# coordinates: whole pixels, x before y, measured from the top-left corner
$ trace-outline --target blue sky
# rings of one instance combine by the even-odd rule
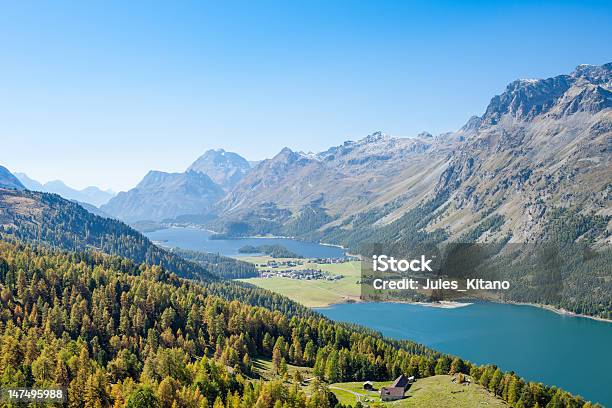
[[[612,7],[609,2],[488,2],[310,1],[123,2],[3,2],[0,11],[0,164],[43,181],[59,178],[76,187],[92,185],[119,190],[130,188],[150,169],[181,172],[206,149],[220,147],[235,151],[252,160],[271,157],[283,147],[316,151],[381,130],[395,136],[411,136],[425,129],[433,134],[457,129],[472,115],[482,113],[491,97],[499,93],[514,79],[547,77],[569,72],[580,63],[600,64],[612,61]]]

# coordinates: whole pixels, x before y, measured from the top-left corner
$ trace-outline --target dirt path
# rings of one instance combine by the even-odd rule
[[[357,398],[357,402],[359,402],[361,401],[361,397],[365,397],[367,395],[360,394],[356,392],[343,388],[335,386],[329,386],[330,389],[335,389],[344,391],[352,394]]]

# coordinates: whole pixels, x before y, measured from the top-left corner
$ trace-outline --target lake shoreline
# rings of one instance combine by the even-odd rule
[[[469,306],[474,303],[464,302],[445,301],[435,302],[426,302],[404,301],[386,301],[382,302],[368,301],[364,301],[351,297],[346,297],[342,301],[338,302],[330,303],[324,306],[313,307],[312,309],[321,309],[330,308],[337,305],[351,304],[362,303],[391,303],[400,304],[413,305],[432,308],[447,309],[455,309]]]
[[[596,316],[594,316],[573,312],[562,308],[558,308],[550,305],[525,302],[521,302],[508,301],[504,302],[495,302],[497,303],[518,305],[519,306],[527,306],[534,307],[546,310],[562,316],[585,318],[608,323],[612,323],[612,319],[608,319]]]
[[[607,380],[611,357],[608,352],[612,334],[607,324],[590,319],[565,319],[549,313],[541,312],[532,307],[523,307],[507,302],[486,303],[476,302],[469,307],[461,308],[454,311],[424,307],[419,308],[390,303],[384,304],[369,304],[365,302],[352,305],[343,304],[317,310],[321,314],[332,320],[360,325],[378,332],[384,336],[399,340],[406,339],[444,353],[455,355],[479,365],[494,364],[502,370],[515,372],[527,380],[556,386],[582,396],[586,399],[610,405],[610,394]],[[565,376],[567,370],[590,373],[577,379]],[[584,353],[576,353],[580,345],[585,346]]]
[[[223,240],[257,239],[288,239],[306,243],[313,243],[329,247],[333,247],[345,250],[348,249],[342,245],[320,242],[303,240],[293,236],[279,236],[271,234],[264,235],[235,236],[224,237]],[[146,233],[158,231],[165,229],[174,229],[187,228],[205,231],[214,234],[222,234],[221,232],[215,231],[200,225],[194,224],[171,224],[163,224],[156,228],[155,229],[147,230]],[[360,255],[352,255],[356,257]]]
[[[240,247],[244,245],[258,246],[263,244],[276,245],[281,245],[303,258],[347,258],[346,250],[336,245],[297,240],[290,237],[283,237],[274,235],[243,237],[225,237],[221,239],[214,239],[216,232],[208,228],[192,226],[181,226],[173,225],[163,229],[145,234],[149,239],[165,246],[175,246],[204,252],[217,253],[231,257],[243,255],[239,251]]]
[[[549,311],[561,316],[580,317],[608,323],[612,323],[612,318],[606,318],[573,312],[565,309],[549,305],[526,302],[504,301],[498,301],[494,299],[486,299],[489,301],[495,302],[535,307]],[[426,307],[430,307],[452,309],[469,305],[471,303],[463,304],[459,302],[450,302],[446,304],[441,304],[434,302],[393,301],[399,303],[413,304]],[[314,242],[295,240],[297,239],[291,237],[269,236],[259,236],[236,238],[237,239],[289,239],[310,244],[314,244]],[[327,304],[321,307],[329,307],[337,304],[361,302],[361,300],[352,296]],[[166,228],[169,229],[179,229],[183,228],[204,231],[208,233],[214,234],[215,232],[209,229],[193,225],[189,226],[179,226],[173,225]],[[170,247],[166,239],[151,239],[155,244],[164,247]],[[326,247],[334,247],[346,251],[345,247],[339,245],[320,242],[316,244]],[[344,257],[352,257],[352,255],[344,252]],[[233,257],[241,257],[238,254]],[[303,256],[306,258],[312,258],[308,256]]]
[[[612,323],[612,319],[608,319],[600,317],[577,313],[560,308],[555,307],[550,305],[524,302],[505,301],[505,302],[490,300],[483,300],[494,303],[522,306],[527,306],[541,309],[563,316],[585,318],[608,323]],[[399,301],[386,301],[382,303],[397,303],[444,309],[455,309],[472,305],[474,303],[466,302],[455,302],[451,301],[429,302]],[[358,300],[356,300],[332,303],[323,307],[326,308],[341,304],[352,303],[377,303]]]

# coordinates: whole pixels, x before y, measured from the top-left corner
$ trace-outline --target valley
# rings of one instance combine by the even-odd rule
[[[339,276],[338,280],[305,280],[280,277],[258,277],[242,279],[243,282],[249,283],[285,296],[299,303],[309,307],[324,307],[343,302],[359,301],[361,289],[358,283],[361,277],[360,261],[351,261],[335,264],[324,264],[313,262],[306,262],[301,265],[290,268],[295,270],[314,269],[323,271],[333,276]],[[242,260],[256,264],[259,271],[271,269],[265,264],[273,258],[267,257],[241,257]],[[287,269],[283,267],[278,269]]]
[[[612,408],[612,1],[518,1],[472,2],[368,0],[358,1],[236,1],[230,2],[3,2],[0,18],[0,324],[0,408]]]
[[[515,80],[491,100],[485,111],[454,132],[395,137],[379,132],[317,152],[299,152],[286,147],[269,159],[253,162],[223,149],[208,150],[187,167],[171,172],[150,169],[136,186],[118,194],[97,189],[76,190],[59,183],[42,184],[0,166],[0,387],[60,385],[69,390],[69,407],[78,407],[82,395],[88,406],[144,406],[346,408],[363,402],[375,406],[377,397],[357,389],[365,380],[385,385],[402,373],[418,379],[402,401],[382,406],[434,406],[593,407],[585,399],[612,405],[609,383],[611,324],[520,305],[526,303],[606,320],[612,318],[612,212],[611,201],[612,63],[598,66],[581,65],[569,73],[538,80]],[[461,307],[430,307],[434,292],[403,300],[423,303],[363,302],[360,263],[346,254],[404,254],[431,248],[452,253],[444,270],[467,273],[480,270],[513,283],[499,304],[485,298],[462,300]],[[470,377],[470,387],[452,383],[451,375]]]
[[[607,344],[612,341],[610,323],[555,313],[537,307],[472,301],[461,308],[433,307],[426,304],[390,303],[363,303],[360,298],[361,261],[318,263],[310,259],[273,258],[268,256],[242,256],[234,250],[242,245],[240,240],[227,240],[231,246],[225,253],[243,261],[254,264],[259,272],[309,269],[320,270],[342,277],[338,280],[306,280],[283,277],[253,277],[239,280],[285,296],[294,301],[312,308],[335,321],[346,321],[375,329],[392,338],[413,340],[437,350],[442,350],[453,355],[468,356],[470,360],[484,364],[491,363],[529,378],[555,384],[608,405],[612,399],[602,381],[606,378],[607,366],[612,363],[605,358]],[[172,244],[202,249],[208,245],[207,241],[193,240],[192,231],[173,228]],[[563,373],[566,366],[593,375],[580,379],[567,379]],[[300,252],[310,249],[309,243],[295,241],[291,243],[293,250]],[[584,352],[580,354],[571,354],[577,346]],[[278,268],[270,268],[269,263],[278,264]],[[342,391],[331,390],[348,398]],[[211,240],[217,244],[226,244],[222,241]],[[560,360],[559,355],[568,356]]]
[[[539,304],[606,319],[612,318],[612,278],[606,264],[612,257],[611,162],[610,143],[612,124],[612,64],[580,65],[571,72],[548,78],[512,81],[501,94],[493,96],[482,115],[469,118],[459,130],[433,135],[425,131],[410,137],[394,137],[381,131],[316,152],[300,152],[284,147],[274,157],[252,163],[235,153],[220,149],[208,150],[181,173],[150,171],[136,187],[113,198],[100,210],[163,239],[165,229],[179,227],[218,231],[213,236],[229,248],[232,240],[260,236],[290,237],[316,245],[323,243],[341,246],[348,252],[364,254],[366,245],[378,245],[404,253],[421,245],[440,246],[467,243],[498,245],[508,259],[499,263],[502,280],[512,281],[517,289],[509,292],[508,301]],[[537,269],[513,265],[512,259],[537,257],[536,251],[545,246],[559,253],[559,292],[538,291],[533,282],[539,280]],[[211,243],[204,250],[221,253],[227,249]],[[292,239],[282,243],[291,251]],[[257,246],[256,242],[239,241],[246,245]]]

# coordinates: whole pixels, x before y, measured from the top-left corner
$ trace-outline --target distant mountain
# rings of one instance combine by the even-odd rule
[[[160,221],[183,215],[197,215],[204,214],[210,210],[211,205],[223,196],[224,192],[222,188],[211,180],[207,174],[194,171],[188,171],[184,173],[168,173],[157,171],[150,171],[136,187],[126,192],[119,193],[105,205],[101,206],[102,211],[128,222],[133,222],[146,220],[155,221]]]
[[[217,184],[226,189],[230,189],[234,186],[250,171],[251,167],[248,161],[238,154],[226,151],[222,149],[209,150],[197,159],[186,171],[194,171],[206,174]]]
[[[21,190],[24,189],[24,185],[6,168],[0,165],[0,188],[4,188]]]
[[[381,132],[376,132],[358,141],[350,141],[317,154],[297,153],[286,147],[274,157],[259,163],[217,206],[218,213],[227,220],[245,220],[252,223],[256,217],[267,220],[261,226],[270,225],[270,220],[287,227],[289,223],[307,225],[307,231],[320,227],[323,221],[341,223],[343,218],[381,206],[393,201],[396,209],[410,205],[420,193],[430,188],[442,171],[441,166],[447,158],[456,142],[449,138],[433,138],[427,134],[411,138],[393,138]],[[315,214],[318,221],[304,223],[304,216]],[[291,228],[291,235],[299,234],[299,228]],[[272,207],[277,208],[276,214],[271,214]],[[249,233],[259,232],[251,229]]]
[[[112,219],[99,217],[87,211],[78,204],[54,194],[24,190],[19,191],[0,188],[0,238],[3,234],[16,237],[21,240],[42,243],[67,250],[80,251],[93,248],[103,252],[128,258],[138,263],[144,262],[155,265],[162,265],[167,269],[183,277],[207,279],[215,279],[212,275],[200,265],[187,261],[172,253],[156,246],[147,238],[122,222]]]
[[[58,194],[67,199],[87,203],[98,207],[109,201],[115,194],[111,191],[104,191],[95,186],[91,186],[81,190],[74,189],[68,186],[60,180],[51,181],[44,184],[30,178],[24,173],[16,173],[15,175],[23,184],[28,190],[46,192]]]
[[[25,173],[20,173],[18,172],[14,174],[19,180],[28,190],[37,191],[43,191],[44,189],[43,185],[39,182],[28,177]]]
[[[97,207],[91,204],[82,202],[79,202],[75,200],[70,200],[72,201],[79,205],[91,213],[98,216],[105,218],[115,218],[110,215],[110,214],[106,213]]]

